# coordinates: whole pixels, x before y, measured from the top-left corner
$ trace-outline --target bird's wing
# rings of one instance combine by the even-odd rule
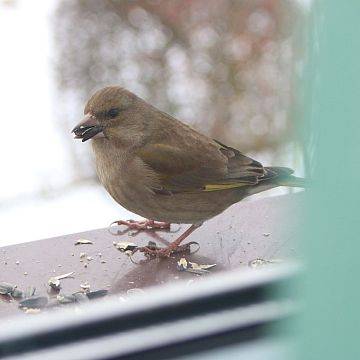
[[[237,150],[224,145],[215,141],[205,144],[196,144],[196,149],[192,149],[188,143],[186,149],[177,145],[172,145],[160,143],[146,145],[138,151],[137,155],[156,175],[159,181],[160,189],[153,189],[154,191],[162,193],[196,192],[209,191],[216,191],[248,185],[254,185],[263,179],[268,178],[272,175],[266,171],[260,163],[242,154]]]

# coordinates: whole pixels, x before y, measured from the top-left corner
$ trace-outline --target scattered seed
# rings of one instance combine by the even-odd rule
[[[18,265],[20,264],[20,261],[16,261],[15,264]]]
[[[59,295],[56,298],[59,304],[68,304],[76,302],[76,298],[73,294],[69,295],[61,295],[63,294]]]
[[[263,233],[263,236],[267,237],[270,236],[270,233]]]
[[[89,292],[90,290],[90,284],[88,282],[84,282],[86,283],[80,284],[80,286],[84,292]]]
[[[63,294],[59,294],[57,297],[57,303],[62,305],[66,304],[75,303],[87,302],[87,301],[102,297],[107,295],[108,291],[106,290],[96,290],[98,291],[89,292],[85,293],[81,291],[68,295]],[[53,305],[56,306],[56,304]]]
[[[16,288],[15,288],[10,295],[14,298],[18,299],[23,297],[23,292],[20,290]]]
[[[39,309],[43,308],[47,305],[48,301],[48,298],[43,296],[35,296],[28,298],[19,302],[19,307],[22,308],[34,308]]]
[[[61,283],[59,279],[55,277],[51,277],[48,281],[48,285],[53,289],[57,291],[59,291],[61,288]]]
[[[108,290],[97,290],[95,291],[89,292],[85,295],[87,296],[89,300],[91,300],[106,296],[108,294]]]
[[[9,283],[4,282],[0,282],[0,294],[5,295],[10,295],[16,288],[16,286]]]
[[[188,263],[186,259],[185,258],[181,258],[177,263],[177,267],[179,271],[185,271],[188,267]]]
[[[185,271],[201,275],[201,274],[208,273],[210,269],[216,266],[216,264],[199,264],[192,262],[187,261],[185,258],[181,258],[177,263],[177,267],[179,271]]]
[[[119,251],[127,253],[126,252],[128,251],[132,253],[135,249],[136,250],[138,246],[136,244],[129,242],[113,242],[114,245]]]
[[[93,242],[89,240],[83,239],[78,239],[75,243],[75,245],[80,245],[89,244],[93,244]]]
[[[61,286],[60,280],[63,279],[71,277],[74,275],[74,272],[69,272],[71,273],[68,273],[52,277],[48,280],[48,285],[55,290],[60,290]]]
[[[248,266],[253,268],[260,267],[266,265],[270,265],[278,263],[281,263],[281,260],[277,259],[279,260],[271,259],[273,260],[268,260],[260,258],[256,258],[256,259],[249,261]]]
[[[25,313],[28,314],[37,314],[41,312],[41,309],[37,308],[26,308]]]
[[[23,292],[17,288],[17,286],[5,282],[1,282],[0,285],[0,294],[4,295],[8,295],[13,297],[14,298],[22,298],[23,296]]]
[[[56,278],[60,280],[63,279],[73,277],[73,275],[76,273],[74,272],[70,272],[68,273],[56,276]]]

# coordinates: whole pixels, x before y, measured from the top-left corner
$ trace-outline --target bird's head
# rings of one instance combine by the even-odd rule
[[[140,115],[142,111],[137,111],[138,103],[142,101],[132,93],[118,86],[109,86],[97,91],[88,101],[84,110],[84,119],[71,131],[75,134],[75,138],[80,139],[84,142],[90,139],[103,138],[118,140],[123,142],[134,141],[141,131],[143,127],[143,119]]]

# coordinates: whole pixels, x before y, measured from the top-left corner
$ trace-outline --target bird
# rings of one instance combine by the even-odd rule
[[[143,221],[120,220],[115,223],[134,229],[162,229],[169,228],[170,224],[190,224],[189,228],[167,247],[154,249],[146,246],[140,249],[148,256],[168,257],[185,247],[181,242],[205,222],[221,213],[229,207],[249,196],[278,186],[305,187],[305,179],[294,176],[292,169],[284,167],[267,167],[237,150],[205,135],[170,115],[158,109],[125,88],[118,86],[108,86],[95,92],[86,103],[84,110],[84,118],[72,131],[74,138],[84,142],[91,139],[97,173],[100,181],[107,191],[116,202],[128,210],[145,218]]]

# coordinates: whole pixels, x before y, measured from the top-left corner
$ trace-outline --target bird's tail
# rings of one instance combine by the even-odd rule
[[[249,186],[247,189],[247,195],[252,195],[264,191],[271,189],[278,186],[301,187],[306,187],[308,182],[304,179],[292,175],[293,171],[292,169],[284,167],[264,167],[265,175],[261,179],[257,185],[253,186]]]
[[[283,167],[267,167],[264,169],[274,175],[270,177],[268,181],[270,181],[274,184],[278,185],[279,186],[298,187],[302,187],[303,188],[307,187],[307,183],[306,179],[298,177],[292,175],[293,171],[292,169]]]

